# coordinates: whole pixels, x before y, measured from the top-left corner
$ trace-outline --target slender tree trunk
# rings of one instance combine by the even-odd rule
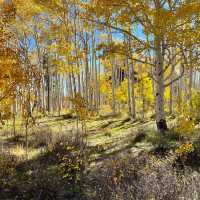
[[[57,75],[57,91],[58,89],[57,94],[57,100],[58,112],[59,117],[61,113],[61,80],[60,75]]]
[[[179,113],[182,113],[183,112],[182,99],[182,94],[183,86],[182,88],[183,82],[183,77],[179,80],[178,85],[178,103],[177,101],[178,109]]]
[[[192,94],[193,80],[193,73],[192,58],[192,53],[190,53],[189,57],[190,55],[190,62],[189,77],[188,93],[189,105],[189,110],[192,115],[193,110],[192,99]]]
[[[75,96],[77,92],[76,85],[76,80],[75,75],[72,67],[72,74],[73,88],[73,92]]]
[[[129,71],[130,81],[129,79],[130,83],[130,95],[131,111],[131,116],[134,120],[136,117],[136,110],[135,105],[136,107],[135,98],[135,80],[134,67],[133,60],[131,60],[130,63]],[[131,40],[129,36],[128,39],[128,44],[129,50],[128,55],[129,53],[129,57],[132,57],[131,48],[132,50]]]
[[[143,71],[142,66],[140,63],[138,70],[138,75],[140,78],[139,82],[140,84],[139,83],[140,87],[140,97],[142,101],[142,109],[141,114],[141,118],[144,122],[145,105],[145,99],[144,90],[143,75]]]
[[[68,77],[69,82],[69,86],[68,89],[69,87],[69,92],[68,96],[71,98],[74,98],[72,84],[72,78],[70,73]],[[72,109],[72,104],[70,100],[70,109]]]
[[[135,81],[134,70],[134,66],[132,61],[131,60],[130,70],[131,78],[130,76],[131,80],[131,106],[132,104],[131,109],[131,115],[133,119],[136,118],[136,109],[135,104],[136,106],[135,99]]]
[[[89,98],[89,68],[88,53],[88,35],[86,32],[85,40],[86,40],[85,45],[84,49],[85,47],[85,99],[87,103],[87,107],[88,106]]]
[[[28,119],[26,119],[25,126],[25,137],[26,151],[26,158],[28,161]]]
[[[95,75],[94,74],[95,78],[95,109],[97,113],[99,110],[99,86],[98,73],[97,64],[97,60],[96,51],[94,57],[95,55],[95,73],[94,71]]]
[[[132,113],[131,98],[131,69],[128,62],[128,56],[127,58],[127,62],[126,66],[127,64],[128,78],[127,76],[128,80],[128,110],[130,117],[132,117]]]
[[[169,99],[170,97],[169,102],[169,114],[172,114],[173,112],[173,93],[174,95],[173,89],[174,85],[173,82],[170,86],[170,95]]]
[[[173,101],[174,89],[174,85],[173,81],[174,77],[174,72],[172,72],[171,76],[170,80],[171,79],[170,81],[172,82],[170,85],[170,95],[169,99],[170,97],[169,102],[169,114],[172,114],[173,112]],[[170,59],[174,59],[172,61],[172,65],[174,66],[171,66],[175,68],[176,62],[176,57],[174,57],[176,52],[175,53],[175,49],[172,49],[172,58]]]
[[[49,114],[50,112],[50,76],[48,71],[47,73],[47,110]]]
[[[115,94],[115,90],[116,78],[115,77],[116,73],[116,69],[114,63],[112,66],[112,109],[114,116],[116,113],[116,103]]]
[[[127,74],[128,78],[127,76],[128,83],[127,87],[128,93],[128,112],[130,117],[132,117],[132,111],[131,96],[131,77],[132,79],[131,75],[132,77],[131,66],[129,64],[129,55],[130,49],[131,48],[127,49],[126,54],[127,54],[125,60],[125,65],[127,70]],[[125,34],[124,36],[124,45],[126,45],[130,42],[127,38]],[[121,69],[120,71],[120,82],[121,82],[123,77],[122,76]],[[130,45],[129,46],[130,48]]]
[[[163,69],[164,65],[163,61],[161,45],[161,39],[159,36],[155,36],[155,47],[156,65],[155,69],[156,87],[156,119],[157,129],[161,132],[163,132],[168,129],[167,126],[165,114],[164,107],[164,93],[165,89],[164,82],[164,74]]]
[[[101,104],[101,97],[100,84],[101,68],[101,60],[99,60],[98,69],[99,76],[98,77],[98,106],[100,110]]]
[[[15,138],[16,134],[16,101],[14,101],[13,106],[13,135]]]
[[[42,81],[42,106],[43,112],[45,115],[46,107],[47,107],[46,104],[46,100],[45,95],[46,97],[45,90],[45,80],[43,76]]]
[[[116,99],[115,95],[116,85],[116,62],[115,58],[111,58],[112,72],[111,78],[112,82],[112,110],[114,116],[116,113]],[[111,30],[109,30],[108,39],[108,43],[111,44],[112,42],[112,35]]]

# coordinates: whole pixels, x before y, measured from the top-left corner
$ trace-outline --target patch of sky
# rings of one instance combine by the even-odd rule
[[[29,51],[33,51],[36,46],[36,43],[34,37],[30,36],[29,37],[28,39],[29,43]]]

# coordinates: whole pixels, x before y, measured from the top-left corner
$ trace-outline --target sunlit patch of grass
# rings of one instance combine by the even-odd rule
[[[16,145],[16,146],[11,148],[10,151],[11,154],[17,157],[22,157],[26,155],[26,151],[24,147],[22,146],[24,145]]]
[[[9,150],[11,155],[15,156],[21,159],[21,158],[25,158],[26,156],[26,150],[24,146],[22,145],[17,145],[13,147]],[[40,148],[35,149],[37,148],[32,149],[34,148],[29,148],[28,151],[28,159],[32,159],[35,158],[43,152],[45,152]]]
[[[29,149],[28,154],[28,158],[31,159],[36,158],[40,155],[42,154],[40,153],[45,153],[45,151],[41,148],[34,149],[36,148],[32,149]]]

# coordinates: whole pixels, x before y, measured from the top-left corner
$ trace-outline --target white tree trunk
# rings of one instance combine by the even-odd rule
[[[164,66],[162,53],[161,46],[161,39],[158,37],[156,37],[155,40],[156,65],[155,70],[156,88],[156,119],[157,129],[161,132],[167,130],[167,126],[164,109],[164,93],[165,89],[164,82],[164,77],[163,64]]]

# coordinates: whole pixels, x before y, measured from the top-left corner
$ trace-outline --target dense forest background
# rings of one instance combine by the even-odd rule
[[[198,0],[81,0],[0,0],[0,117],[1,127],[0,184],[0,199],[143,199],[199,199],[200,191],[197,181],[200,155],[199,136],[200,108],[200,73],[199,69],[200,53],[200,4]],[[147,166],[149,174],[144,173]],[[39,174],[41,182],[35,177]]]

